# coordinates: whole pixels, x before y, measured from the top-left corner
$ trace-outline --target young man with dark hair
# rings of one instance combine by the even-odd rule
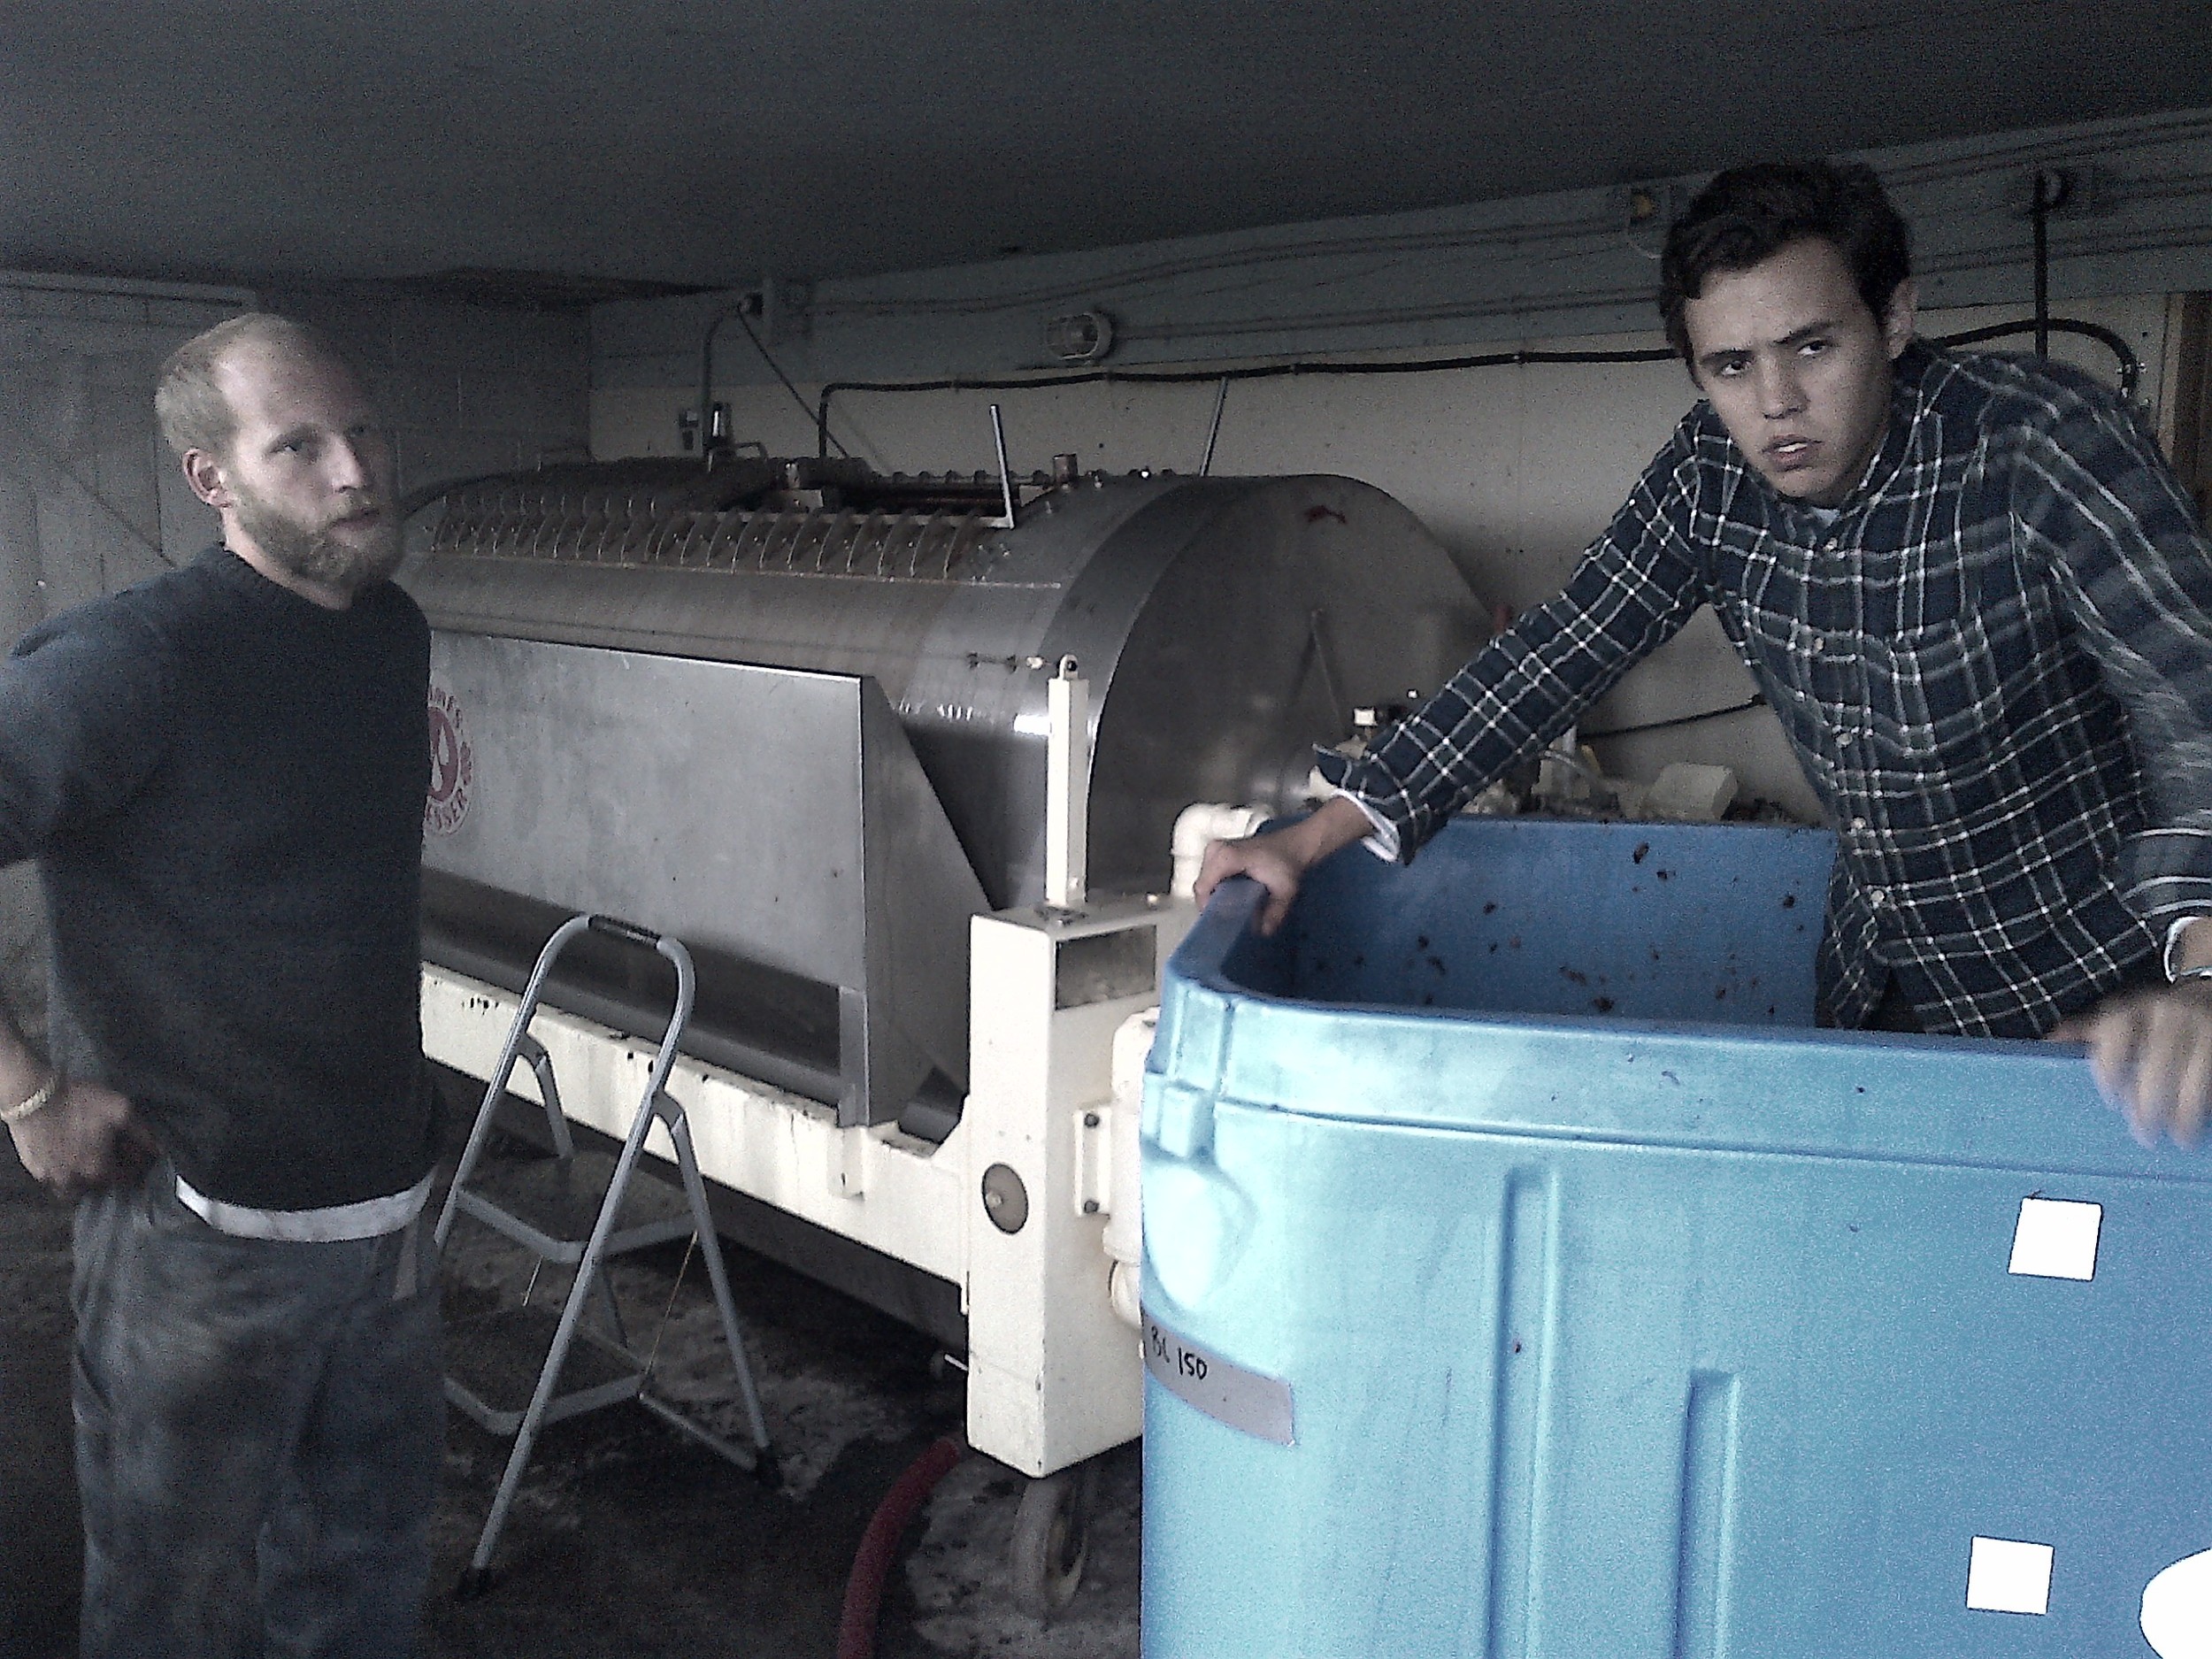
[[[2011,357],[1942,354],[1916,341],[1907,229],[1865,166],[1814,163],[1749,165],[1717,176],[1670,232],[1662,266],[1661,311],[1702,396],[1555,600],[1527,613],[1362,759],[1323,758],[1343,794],[1292,828],[1210,848],[1199,890],[1243,872],[1271,889],[1261,926],[1279,926],[1306,868],[1353,841],[1405,859],[1470,796],[1547,743],[1704,603],[1711,603],[1836,822],[1839,845],[1818,968],[1824,1022],[1969,1035],[2085,1038],[2100,1085],[2142,1136],[2194,1141],[2212,1105],[2212,550],[2157,449],[2118,399],[2069,368]]]
[[[366,396],[326,341],[283,318],[245,316],[188,342],[165,369],[157,409],[192,488],[220,515],[224,540],[192,564],[34,627],[0,669],[0,861],[39,860],[53,943],[49,1059],[0,1023],[0,1110],[27,1169],[58,1194],[76,1196],[74,1421],[86,1538],[81,1651],[105,1659],[229,1659],[250,1653],[380,1657],[414,1652],[443,1432],[436,1291],[421,1218],[438,1133],[419,1028],[420,835],[428,769],[426,624],[389,577],[401,552],[388,445]]]

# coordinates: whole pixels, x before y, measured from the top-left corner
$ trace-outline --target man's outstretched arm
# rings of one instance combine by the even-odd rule
[[[2126,842],[2116,875],[2124,899],[2168,947],[2170,972],[2212,967],[2212,551],[2191,505],[2154,443],[2124,407],[2092,390],[2062,405],[2062,419],[2024,437],[2013,487],[2013,511],[2031,548],[2047,560],[2108,687],[2125,710],[2150,821]],[[2193,1145],[2212,1114],[2212,982],[2185,979],[2167,987],[2121,994],[2061,1024],[2051,1037],[2085,1042],[2100,1088],[2146,1145],[2165,1136]]]
[[[2108,1102],[2125,1116],[2137,1140],[2147,1146],[2169,1136],[2180,1146],[2195,1145],[2212,1114],[2212,979],[2185,979],[2170,986],[2121,994],[2064,1022],[2050,1033],[2051,1040],[2085,1041],[2097,1085]],[[2212,918],[2188,922],[2176,942],[2172,965],[2177,973],[2212,966]]]
[[[1265,887],[1270,895],[1259,918],[1258,930],[1263,935],[1274,934],[1285,919],[1304,874],[1314,864],[1344,847],[1367,838],[1373,827],[1366,815],[1351,800],[1340,796],[1330,799],[1308,818],[1288,827],[1231,841],[1217,841],[1209,844],[1194,889],[1196,900],[1202,906],[1220,882],[1238,874],[1251,877]]]
[[[1209,846],[1195,892],[1202,904],[1221,880],[1239,873],[1258,879],[1270,894],[1257,925],[1263,934],[1279,929],[1307,869],[1345,846],[1380,833],[1386,855],[1407,858],[1469,798],[1521,758],[1532,755],[1650,651],[1678,632],[1705,597],[1687,527],[1694,518],[1696,473],[1687,423],[1653,459],[1609,527],[1586,552],[1563,592],[1494,640],[1380,743],[1355,762],[1325,753],[1318,758],[1325,776],[1365,802],[1375,816],[1351,799],[1335,796],[1307,819],[1283,830]]]

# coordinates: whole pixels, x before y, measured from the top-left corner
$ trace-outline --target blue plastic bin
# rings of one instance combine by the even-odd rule
[[[1258,889],[1236,882],[1219,894],[1171,964],[1144,1102],[1147,1390],[1142,1624],[1148,1656],[1463,1655],[1498,1659],[1879,1659],[2149,1654],[2138,1614],[2154,1574],[2212,1547],[2212,1218],[2204,1156],[2136,1147],[2070,1047],[1811,1030],[1812,968],[1832,841],[1815,831],[1459,819],[1404,871],[1352,849],[1316,870],[1278,939],[1248,931]]]

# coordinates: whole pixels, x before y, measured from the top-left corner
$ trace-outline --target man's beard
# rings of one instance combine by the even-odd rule
[[[234,485],[234,511],[240,530],[279,565],[297,577],[351,594],[392,575],[401,563],[403,553],[400,528],[388,506],[366,541],[356,547],[340,540],[326,527],[309,525]]]

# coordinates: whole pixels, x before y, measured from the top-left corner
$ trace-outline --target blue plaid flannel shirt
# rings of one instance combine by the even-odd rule
[[[1818,966],[1823,1019],[1862,1025],[1893,975],[1928,1031],[2031,1038],[2097,1000],[2159,953],[2174,922],[2212,910],[2212,549],[2157,449],[2120,399],[2065,367],[2002,357],[1943,354],[1916,342],[1897,362],[1889,431],[1867,473],[1830,523],[1778,495],[1754,471],[1707,403],[1694,407],[1555,600],[1528,612],[1360,760],[1324,754],[1324,772],[1393,829],[1405,859],[1471,795],[1563,732],[1583,710],[1709,602],[1772,707],[1837,827],[1839,843]]]

